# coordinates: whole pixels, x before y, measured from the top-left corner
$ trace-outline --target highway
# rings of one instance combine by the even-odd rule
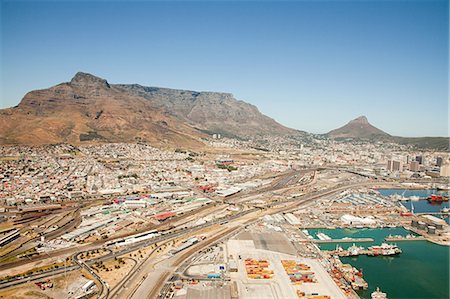
[[[77,253],[72,256],[72,261],[80,267],[85,269],[87,271],[98,281],[100,286],[97,298],[108,298],[109,292],[109,287],[104,281],[103,279],[96,274],[92,268],[83,261],[81,261],[77,258],[83,253]]]

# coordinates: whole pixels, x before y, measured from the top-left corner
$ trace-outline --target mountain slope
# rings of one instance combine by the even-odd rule
[[[34,91],[27,93],[18,106],[0,111],[0,142],[4,144],[41,144],[67,142],[74,143],[85,141],[127,142],[143,140],[159,144],[174,144],[194,146],[198,146],[202,144],[199,140],[202,134],[196,130],[174,118],[162,113],[148,101],[136,96],[131,96],[112,86],[106,80],[84,73],[77,73],[70,82],[57,85],[48,89]]]
[[[107,142],[129,142],[142,140],[161,145],[185,146],[194,147],[203,146],[201,139],[207,136],[204,132],[211,132],[243,138],[266,134],[286,134],[296,132],[281,125],[259,112],[255,106],[234,99],[231,94],[206,92],[198,92],[139,86],[135,85],[111,85],[105,80],[89,74],[78,72],[70,82],[60,84],[47,89],[32,91],[26,94],[18,106],[0,110],[0,144],[22,144],[77,143],[90,141]]]

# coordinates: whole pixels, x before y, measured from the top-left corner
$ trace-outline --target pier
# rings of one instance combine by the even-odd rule
[[[370,238],[345,238],[341,239],[332,239],[322,240],[312,239],[311,241],[318,244],[327,243],[353,243],[370,242],[374,242],[374,239]]]
[[[384,239],[386,241],[392,242],[399,241],[422,241],[427,240],[426,238],[422,236],[410,237],[411,238],[401,237],[403,236],[399,237],[391,236],[390,238],[389,236]]]

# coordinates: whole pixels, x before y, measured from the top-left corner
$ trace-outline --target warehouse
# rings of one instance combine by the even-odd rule
[[[165,212],[161,213],[154,215],[154,218],[159,221],[163,221],[169,218],[176,216],[177,215],[173,212]]]

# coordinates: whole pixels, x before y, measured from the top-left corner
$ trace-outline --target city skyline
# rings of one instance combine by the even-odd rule
[[[260,111],[289,127],[314,133],[324,133],[341,126],[359,115],[366,115],[371,123],[392,135],[405,136],[448,136],[448,3],[443,1],[329,2],[238,3],[234,2],[135,2],[131,3],[77,2],[26,2],[3,1],[1,10],[2,18],[2,34],[1,109],[17,105],[27,91],[46,88],[69,80],[78,71],[85,71],[104,78],[111,83],[138,83],[142,85],[205,91],[231,92],[238,99],[256,105]],[[116,21],[119,16],[123,18],[123,22]]]

